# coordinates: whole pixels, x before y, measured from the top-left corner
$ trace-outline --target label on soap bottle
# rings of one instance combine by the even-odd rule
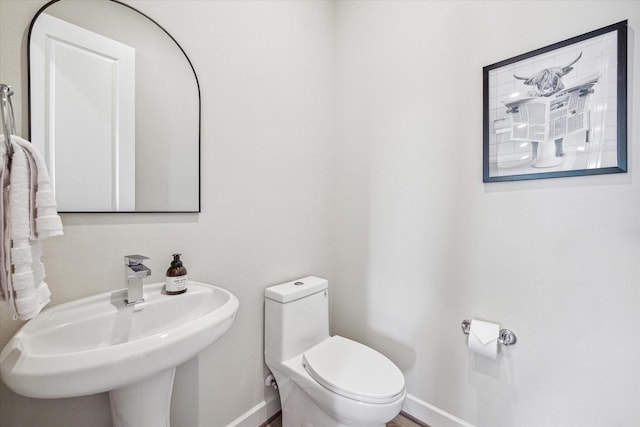
[[[172,277],[166,277],[166,284],[165,282],[167,292],[180,292],[186,290],[187,284],[187,274],[182,276]]]

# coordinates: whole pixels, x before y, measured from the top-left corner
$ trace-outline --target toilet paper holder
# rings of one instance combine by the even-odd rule
[[[515,334],[511,330],[505,329],[501,329],[499,332],[498,342],[503,345],[507,346],[515,344],[517,342],[517,338]],[[471,321],[472,320],[466,319],[462,321],[461,326],[463,333],[467,335],[470,333]]]

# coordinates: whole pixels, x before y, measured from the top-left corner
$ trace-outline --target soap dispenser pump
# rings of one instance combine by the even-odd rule
[[[184,266],[180,258],[181,254],[173,254],[173,260],[170,267],[168,269],[166,275],[166,294],[173,295],[180,294],[186,292],[187,288],[187,270]]]

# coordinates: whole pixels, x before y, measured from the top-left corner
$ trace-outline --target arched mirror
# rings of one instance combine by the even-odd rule
[[[200,212],[200,93],[197,77],[190,61],[175,39],[152,19],[127,5],[115,0],[56,0],[45,5],[33,19],[29,37],[30,139],[42,153],[49,170],[60,212]]]

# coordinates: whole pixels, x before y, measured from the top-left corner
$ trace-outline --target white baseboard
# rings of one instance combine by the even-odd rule
[[[226,427],[254,427],[259,426],[275,414],[280,410],[280,402],[278,396],[276,395],[271,397],[268,401],[262,401],[238,418],[227,425]]]
[[[427,424],[432,427],[475,427],[475,426],[448,413],[426,402],[419,399],[411,394],[407,394],[402,410],[407,414]]]
[[[458,418],[410,394],[407,394],[402,410],[407,414],[433,427],[475,427],[474,425]],[[277,413],[280,409],[280,402],[277,395],[272,397],[267,401],[262,401],[238,418],[227,425],[226,427],[255,427],[260,425]]]

